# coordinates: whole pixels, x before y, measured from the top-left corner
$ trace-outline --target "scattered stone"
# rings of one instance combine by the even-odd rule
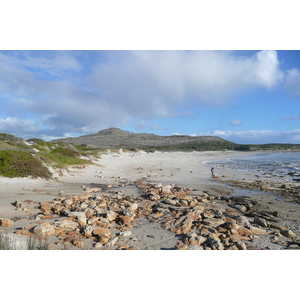
[[[45,222],[41,224],[36,226],[32,229],[33,233],[39,236],[49,236],[54,234],[55,233],[55,229],[54,228],[50,223],[46,222]]]
[[[280,232],[283,236],[294,239],[298,237],[297,236],[293,231],[289,230],[281,230]]]
[[[0,223],[2,227],[10,227],[14,225],[14,221],[11,220],[6,218],[2,218],[4,219],[0,219]]]
[[[269,227],[269,222],[266,220],[262,218],[256,217],[254,217],[254,222],[259,225],[263,227]]]

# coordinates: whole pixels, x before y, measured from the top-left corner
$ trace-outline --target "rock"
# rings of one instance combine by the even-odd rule
[[[187,250],[188,248],[188,246],[179,241],[180,242],[177,242],[175,246],[177,249],[178,250]]]
[[[269,227],[269,222],[266,220],[262,218],[256,217],[254,217],[254,222],[259,225],[263,227]]]
[[[287,230],[287,228],[277,224],[272,223],[271,222],[270,227],[275,228],[281,230]]]
[[[95,249],[99,249],[103,248],[103,245],[99,242],[98,242],[94,244]]]
[[[101,236],[100,235],[99,242],[99,243],[103,244],[103,245],[107,243],[108,243],[108,242],[110,239],[110,237],[105,235]]]
[[[111,238],[105,245],[107,247],[113,247],[115,245],[119,238],[117,237],[113,237],[115,238]]]
[[[84,245],[84,241],[81,239],[74,239],[71,241],[74,246],[79,247],[83,247]]]
[[[22,208],[23,206],[23,205],[20,201],[16,200],[13,204],[16,208]]]
[[[86,215],[86,219],[87,217],[88,219],[93,217],[94,215],[94,210],[90,208],[88,208],[84,211]]]
[[[120,235],[120,236],[124,237],[128,237],[132,235],[132,232],[130,231],[123,231],[125,232],[121,232]]]
[[[89,226],[89,225],[85,227],[83,231],[84,236],[88,237],[92,236],[93,232],[95,229],[95,227],[91,226]]]
[[[161,192],[163,195],[168,195],[172,194],[171,186],[169,185],[165,186],[163,186]]]
[[[193,219],[186,217],[188,218],[185,218],[183,222],[179,225],[181,226],[179,230],[179,232],[181,232],[183,234],[187,234],[191,229],[193,221]]]
[[[41,236],[47,236],[51,235],[55,233],[55,229],[54,228],[50,223],[46,222],[34,227],[33,228],[32,230],[34,234]]]
[[[205,219],[213,218],[215,217],[215,213],[211,210],[207,210],[203,212],[202,213],[202,218]]]
[[[188,215],[188,217],[194,220],[202,220],[202,215],[201,215],[203,211],[198,209],[195,209],[191,211]]]
[[[109,229],[105,228],[97,228],[93,230],[93,235],[97,235],[100,236],[105,235],[110,237],[111,235],[111,231]]]
[[[263,229],[256,227],[252,226],[251,225],[249,229],[255,234],[262,235],[267,235],[268,233]]]
[[[188,201],[184,199],[181,199],[179,202],[180,205],[184,206],[188,206]]]
[[[235,243],[238,249],[241,250],[247,250],[247,247],[244,242],[239,241]]]
[[[45,214],[50,214],[51,212],[52,207],[53,205],[49,203],[42,203],[40,206],[40,210]]]
[[[2,227],[11,227],[14,223],[15,222],[11,220],[6,218],[2,218],[4,219],[0,219],[0,223]]]
[[[56,220],[52,223],[55,227],[68,229],[71,230],[76,230],[78,227],[78,223],[75,222],[70,220],[64,219]]]
[[[163,216],[164,214],[164,213],[160,211],[161,212],[158,212],[152,216],[154,217],[152,218],[156,219]]]
[[[177,205],[178,201],[176,200],[171,199],[167,199],[163,201],[167,204],[173,205]]]
[[[116,221],[122,223],[120,224],[126,225],[130,224],[133,220],[135,218],[128,216],[119,215],[116,220]]]
[[[281,230],[280,232],[283,236],[294,239],[298,236],[292,231],[290,230]]]
[[[70,211],[69,216],[72,216],[76,217],[78,223],[80,227],[85,227],[87,224],[87,220],[85,212],[71,212]]]
[[[237,204],[238,205],[235,205],[236,208],[242,212],[246,212],[247,210],[246,206]]]
[[[209,234],[208,237],[207,241],[206,242],[208,246],[209,247],[214,250],[224,250],[224,247],[220,240],[217,236],[213,234]]]
[[[233,219],[237,221],[235,222],[240,225],[245,227],[250,228],[251,225],[248,219],[246,218],[248,217],[242,216],[233,216]]]
[[[118,215],[118,214],[113,211],[107,211],[106,214],[106,219],[110,222],[114,221]]]
[[[138,208],[138,204],[136,203],[134,203],[130,206],[131,210],[137,210]]]
[[[209,218],[211,219],[206,219],[202,221],[203,224],[211,227],[217,227],[225,223],[226,219],[224,218]]]
[[[123,210],[122,213],[124,216],[134,217],[135,216],[135,212],[131,209],[129,208],[127,208]]]

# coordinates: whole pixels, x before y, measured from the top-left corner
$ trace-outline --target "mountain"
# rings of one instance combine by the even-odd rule
[[[109,128],[94,134],[86,135],[78,137],[72,137],[53,140],[52,143],[62,142],[67,143],[72,143],[78,145],[86,145],[93,148],[100,149],[105,149],[110,148],[117,149],[121,148],[126,149],[157,150],[185,150],[189,151],[196,150],[208,150],[233,149],[238,145],[236,144],[215,136],[201,136],[193,137],[185,135],[161,136],[153,134],[143,133],[133,133],[116,128]]]

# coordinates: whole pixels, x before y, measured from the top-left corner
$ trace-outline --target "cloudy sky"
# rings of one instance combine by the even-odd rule
[[[174,51],[143,51],[38,51],[0,51],[0,132],[8,133],[24,138],[39,137],[47,140],[70,136],[76,136],[94,133],[109,127],[116,127],[133,132],[144,132],[162,135],[182,134],[189,135],[215,135],[239,143],[267,143],[271,142],[290,143],[300,143],[300,51],[207,51]]]

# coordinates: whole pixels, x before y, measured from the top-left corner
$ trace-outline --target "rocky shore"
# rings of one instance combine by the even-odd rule
[[[37,188],[23,186],[17,193],[7,195],[0,219],[0,231],[9,233],[17,242],[19,249],[25,249],[29,236],[46,241],[50,249],[57,250],[67,249],[100,250],[158,250],[162,249],[183,250],[247,250],[270,249],[300,249],[299,184],[286,183],[264,180],[256,181],[254,175],[249,179],[236,174],[225,175],[220,173],[218,178],[210,178],[208,165],[197,166],[198,173],[190,166],[194,166],[193,160],[204,161],[212,153],[177,154],[172,157],[159,154],[143,154],[138,157],[121,154],[111,154],[102,160],[106,167],[100,170],[95,167],[84,170],[74,170],[74,174],[50,183],[45,182]],[[181,165],[174,169],[174,163],[179,157],[187,159]],[[147,155],[153,160],[145,160]],[[185,181],[187,173],[190,177]],[[2,205],[4,197],[0,198]],[[160,159],[165,160],[163,165]]]

